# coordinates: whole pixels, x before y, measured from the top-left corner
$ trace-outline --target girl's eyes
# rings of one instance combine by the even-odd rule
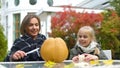
[[[83,36],[80,35],[79,38],[87,38],[89,37],[85,35]]]

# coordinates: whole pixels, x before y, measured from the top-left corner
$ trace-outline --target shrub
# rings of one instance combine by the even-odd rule
[[[3,32],[3,28],[1,24],[0,25],[0,61],[3,61],[7,53],[7,40]]]
[[[55,37],[60,37],[64,39],[66,42],[69,49],[70,47],[70,49],[74,46],[76,42],[76,38],[78,30],[81,26],[88,25],[92,26],[92,27],[96,28],[96,24],[100,23],[98,24],[100,24],[103,19],[102,15],[100,14],[95,14],[94,12],[92,13],[88,13],[83,11],[82,13],[78,12],[75,11],[70,8],[72,7],[65,7],[64,10],[64,12],[59,12],[54,15],[51,20],[51,28],[52,32],[48,34],[50,34],[50,36]]]

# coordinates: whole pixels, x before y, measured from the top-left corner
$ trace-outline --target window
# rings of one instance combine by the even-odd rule
[[[47,4],[50,6],[53,6],[53,0],[47,0]]]
[[[8,40],[8,28],[9,30],[8,23],[8,16],[6,16],[6,21],[5,19],[6,25],[6,29],[5,27],[6,31],[6,36]]]
[[[8,8],[8,2],[6,2],[5,6],[6,4],[6,8]]]
[[[1,5],[1,0],[0,1],[0,9],[1,7],[2,3]]]
[[[37,14],[34,12],[28,12],[28,14]]]
[[[13,17],[14,28],[13,32],[14,36],[14,40],[19,37],[20,37],[20,14],[18,13],[19,14],[14,14]]]
[[[14,0],[15,7],[16,6],[20,5],[19,4],[19,0]]]
[[[35,5],[37,2],[37,0],[29,0],[29,2],[31,5]]]

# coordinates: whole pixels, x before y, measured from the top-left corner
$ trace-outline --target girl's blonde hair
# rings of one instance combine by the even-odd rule
[[[89,26],[84,26],[80,28],[77,34],[77,40],[79,36],[79,32],[82,30],[87,31],[90,35],[93,40],[91,41],[96,41],[95,32],[93,28]]]

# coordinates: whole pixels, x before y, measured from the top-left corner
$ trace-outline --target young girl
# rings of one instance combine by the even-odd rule
[[[103,59],[107,59],[107,58],[103,52],[101,51],[100,46],[96,41],[96,39],[94,31],[92,27],[88,26],[84,26],[80,28],[77,35],[77,41],[75,46],[73,46],[75,47],[71,49],[70,54],[70,59],[74,61],[72,62],[77,62],[75,63],[79,62],[79,60],[83,59],[82,60],[89,62],[87,61],[94,60]],[[80,56],[83,56],[85,57],[82,59],[82,57],[80,59]]]

